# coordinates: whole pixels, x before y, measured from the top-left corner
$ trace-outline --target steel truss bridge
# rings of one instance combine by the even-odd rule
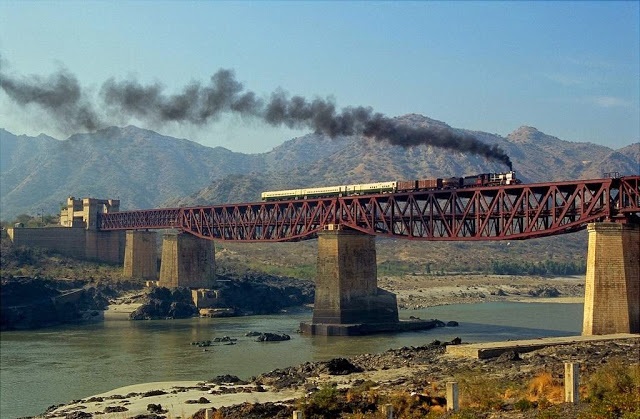
[[[202,238],[217,240],[256,242],[294,241],[315,238],[318,232],[324,229],[349,229],[369,234],[414,240],[443,241],[509,240],[533,238],[567,233],[583,229],[587,223],[606,221],[640,223],[640,175],[611,178],[504,186],[422,191],[398,193],[207,206],[140,210],[101,214],[98,221],[99,230],[178,229]]]

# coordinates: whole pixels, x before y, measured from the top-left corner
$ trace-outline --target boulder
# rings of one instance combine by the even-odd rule
[[[502,353],[496,360],[498,362],[506,362],[519,361],[523,360],[519,357],[519,353],[513,350],[509,350]]]
[[[260,335],[256,337],[256,341],[259,342],[264,342],[285,341],[290,340],[290,336],[286,334],[268,333],[261,333]]]
[[[330,375],[347,375],[352,373],[361,372],[363,371],[363,369],[351,363],[348,359],[344,358],[334,358],[326,363],[323,370]]]

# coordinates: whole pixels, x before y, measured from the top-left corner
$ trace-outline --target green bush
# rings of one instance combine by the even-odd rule
[[[523,411],[530,410],[536,407],[536,403],[535,405],[532,401],[524,398],[519,400],[514,403],[514,409],[518,410],[519,411]]]
[[[589,410],[583,417],[588,418],[640,418],[640,364],[628,365],[618,359],[614,359],[595,371],[589,378],[586,385],[587,396],[586,398],[590,406]]]
[[[507,388],[505,383],[497,379],[489,377],[480,372],[473,372],[460,376],[457,380],[460,384],[461,405],[467,407],[476,407],[491,410],[501,410],[503,402],[503,395]]]

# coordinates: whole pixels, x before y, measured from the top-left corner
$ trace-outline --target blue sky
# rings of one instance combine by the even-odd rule
[[[76,76],[83,87],[96,94],[105,80],[134,78],[143,83],[160,82],[173,94],[192,81],[206,82],[219,68],[232,69],[245,88],[265,97],[278,88],[304,97],[333,97],[338,107],[366,105],[391,117],[416,112],[457,127],[506,135],[525,124],[565,140],[594,142],[616,149],[640,140],[640,2],[212,2],[144,1],[130,2],[0,1],[0,49],[2,72],[15,77],[44,76],[63,68]],[[303,132],[274,128],[233,115],[202,127],[174,124],[154,126],[133,120],[118,123],[131,123],[163,133],[244,152],[264,152]],[[42,132],[63,139],[69,135],[34,106],[19,107],[0,89],[0,126],[18,134],[36,135]]]

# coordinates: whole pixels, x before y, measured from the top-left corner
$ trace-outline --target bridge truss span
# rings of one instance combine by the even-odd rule
[[[371,234],[415,240],[506,240],[523,239],[567,233],[585,228],[587,223],[601,221],[638,222],[640,213],[640,175],[625,177],[575,181],[398,193],[223,205],[130,211],[101,215],[99,223],[101,230],[160,229],[179,229],[203,238],[236,241],[292,241],[314,238],[317,232],[326,228],[347,228]]]

